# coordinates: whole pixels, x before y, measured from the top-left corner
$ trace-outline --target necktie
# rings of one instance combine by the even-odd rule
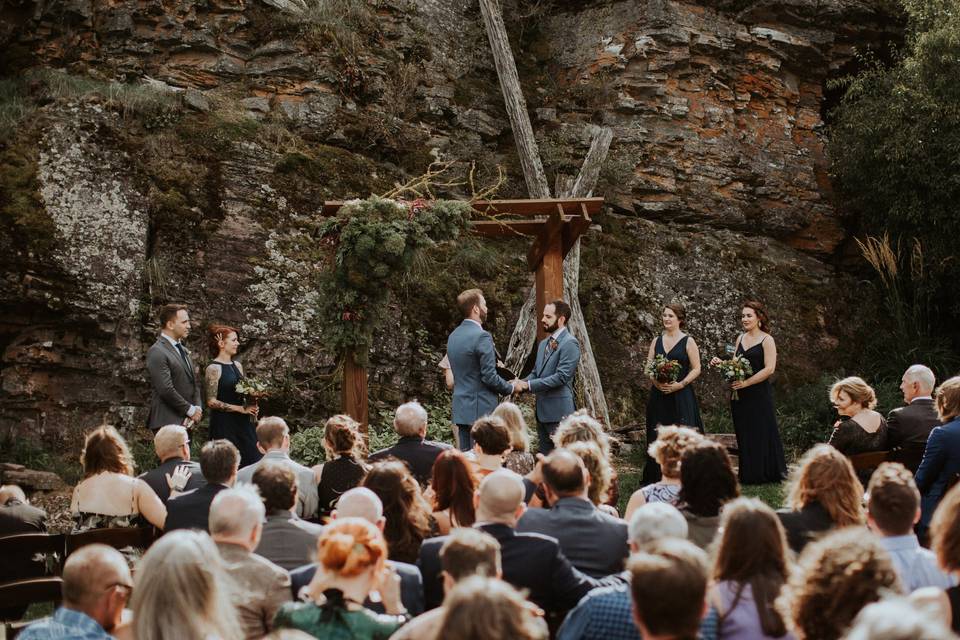
[[[190,370],[190,366],[184,349],[178,341],[175,346],[181,357],[183,361],[185,366],[190,374],[192,375],[192,371]]]

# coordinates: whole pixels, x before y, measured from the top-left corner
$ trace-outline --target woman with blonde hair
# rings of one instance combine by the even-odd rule
[[[513,586],[499,579],[482,576],[473,576],[458,582],[444,600],[445,613],[436,637],[463,640],[546,640],[549,634],[540,610],[521,595]]]
[[[337,518],[327,525],[317,542],[317,557],[318,569],[306,590],[310,602],[288,603],[280,608],[274,620],[274,627],[300,629],[317,638],[340,637],[358,640],[385,640],[407,620],[406,611],[400,599],[400,580],[393,568],[386,564],[387,548],[383,535],[374,524],[358,518]],[[379,591],[387,614],[376,614],[362,605],[373,590]]]
[[[497,406],[492,415],[501,418],[506,425],[510,433],[511,450],[505,456],[503,466],[521,475],[526,475],[532,471],[536,463],[534,456],[529,451],[529,432],[520,408],[514,402],[504,401]]]
[[[349,416],[340,414],[330,418],[325,422],[323,446],[328,460],[314,470],[319,479],[318,488],[320,515],[328,515],[335,507],[337,502],[342,494],[360,484],[367,473],[368,466],[363,460],[365,449],[364,441],[360,431],[360,424]]]
[[[208,535],[202,532],[189,530],[177,530],[162,537],[150,547],[136,568],[133,593],[130,605],[133,611],[132,636],[136,640],[162,640],[172,638],[215,640],[233,640],[244,636],[236,609],[226,585],[230,579],[223,566],[216,546]]]
[[[921,495],[921,534],[925,532],[939,503],[960,471],[960,377],[952,377],[944,382],[939,388],[936,394],[937,409],[942,425],[933,428],[928,437],[922,460],[916,474],[916,482]]]
[[[819,444],[807,451],[801,459],[790,482],[786,501],[789,509],[779,510],[778,515],[786,530],[790,547],[798,553],[817,535],[834,528],[862,525],[865,521],[862,503],[864,490],[848,458],[828,444]]]
[[[797,569],[790,578],[777,601],[778,608],[783,616],[790,621],[798,640],[840,640],[862,608],[888,594],[899,594],[901,590],[900,582],[889,555],[879,542],[867,529],[857,527],[831,533],[808,546],[801,556]]]
[[[592,442],[598,447],[610,471],[610,479],[604,503],[615,508],[619,498],[619,485],[616,470],[610,465],[611,455],[611,438],[604,430],[602,425],[584,409],[580,409],[564,419],[559,425],[553,436],[555,447],[569,448],[569,445],[575,442]]]
[[[588,489],[588,497],[594,505],[616,517],[620,517],[614,506],[607,504],[613,471],[612,467],[603,456],[599,447],[594,442],[580,441],[569,444],[566,449],[578,456],[583,462],[590,476],[590,483]]]
[[[71,512],[75,521],[74,532],[103,528],[137,526],[140,516],[150,524],[160,529],[164,528],[167,512],[166,508],[152,488],[142,480],[134,477],[134,462],[126,443],[114,427],[109,425],[102,425],[87,434],[80,460],[83,467],[84,478],[74,489],[71,502]],[[185,465],[177,468],[174,477],[183,480],[184,486],[190,474]]]
[[[861,377],[846,377],[834,383],[829,392],[830,400],[837,410],[840,417],[835,423],[833,432],[828,442],[846,456],[884,450],[887,442],[887,424],[885,418],[873,408],[877,405],[876,393]],[[860,476],[861,482],[868,480],[873,469],[863,470]]]
[[[629,521],[637,508],[649,502],[665,502],[675,507],[679,502],[680,484],[680,462],[685,449],[703,440],[703,436],[697,430],[680,426],[662,426],[657,429],[657,438],[648,446],[648,455],[654,460],[661,470],[661,480],[643,487],[635,492],[629,500],[624,519]]]

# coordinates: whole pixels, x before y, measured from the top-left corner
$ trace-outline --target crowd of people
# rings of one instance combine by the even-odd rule
[[[684,359],[678,381],[654,381],[661,412],[679,411],[677,424],[661,425],[649,436],[649,475],[619,513],[619,487],[608,431],[585,411],[571,411],[567,371],[579,352],[574,339],[562,331],[570,313],[560,301],[547,305],[537,363],[530,378],[505,381],[496,374],[493,344],[479,327],[487,314],[483,298],[474,290],[462,293],[463,331],[447,344],[458,447],[427,439],[428,412],[415,400],[396,407],[393,424],[398,440],[389,448],[368,454],[360,425],[346,414],[333,416],[324,423],[325,462],[311,469],[290,456],[290,429],[282,417],[262,416],[234,394],[244,371],[236,361],[236,330],[218,324],[209,334],[214,362],[206,368],[207,402],[202,405],[192,361],[180,341],[190,329],[185,308],[173,306],[161,310],[163,333],[146,361],[156,393],[151,412],[157,466],[136,476],[128,444],[114,426],[99,426],[87,433],[80,457],[84,477],[73,490],[74,531],[149,525],[160,535],[141,556],[92,543],[70,554],[62,568],[63,606],[21,632],[23,640],[74,638],[161,639],[301,638],[523,640],[789,639],[794,640],[952,638],[960,629],[960,480],[960,377],[936,385],[931,370],[916,364],[903,375],[905,406],[884,417],[875,411],[875,392],[861,378],[840,379],[829,392],[841,416],[829,441],[807,450],[792,470],[783,510],[741,495],[741,484],[782,477],[782,448],[770,418],[769,374],[777,356],[760,303],[746,304],[736,352],[754,363],[754,376],[732,383],[740,395],[738,444],[753,431],[755,457],[748,475],[736,470],[725,447],[704,434],[690,384],[701,371],[696,343],[681,333],[684,309],[674,304],[664,311],[664,333],[649,353]],[[15,485],[0,488],[0,535],[44,530],[44,516]],[[537,455],[523,413],[510,399],[492,404],[485,386],[500,379],[503,393],[537,392]],[[205,410],[210,416],[211,438],[192,461],[190,439]],[[889,449],[888,461],[857,473],[849,455]],[[483,365],[466,366],[468,351]]]

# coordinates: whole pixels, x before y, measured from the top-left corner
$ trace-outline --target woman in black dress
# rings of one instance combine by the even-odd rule
[[[350,489],[358,487],[370,468],[364,461],[365,447],[359,423],[349,416],[340,414],[331,417],[325,422],[323,446],[326,454],[326,461],[315,472],[319,475],[318,491],[320,516],[328,516],[335,507],[341,495]]]
[[[777,353],[774,339],[766,330],[770,323],[763,305],[756,301],[746,301],[742,307],[741,321],[744,332],[737,339],[734,355],[745,357],[750,363],[753,373],[748,379],[731,383],[730,387],[737,392],[737,399],[731,399],[731,410],[739,451],[739,479],[742,484],[759,484],[783,481],[786,474],[786,465],[774,409],[772,387],[769,379],[775,371]]]
[[[217,354],[205,372],[207,405],[210,413],[209,430],[210,439],[226,439],[236,446],[241,456],[240,463],[241,468],[259,461],[263,455],[258,449],[255,426],[258,410],[257,405],[245,406],[242,395],[237,392],[236,385],[244,376],[241,364],[233,359],[239,348],[238,333],[233,327],[222,325],[212,325],[209,330],[209,344],[211,352]]]
[[[861,378],[855,376],[842,379],[832,385],[829,396],[839,415],[828,443],[846,456],[886,450],[888,430],[886,419],[874,409],[877,403],[875,391]],[[858,470],[858,477],[866,487],[874,470],[872,467]]]
[[[703,426],[696,397],[690,384],[701,374],[700,352],[694,339],[682,332],[685,325],[685,309],[680,304],[672,303],[665,306],[662,313],[663,331],[651,344],[648,351],[647,366],[658,355],[678,361],[682,367],[677,381],[665,383],[653,381],[646,409],[647,446],[656,439],[658,425],[681,425],[691,427],[703,433]],[[660,465],[647,453],[641,484],[645,485],[661,481]]]

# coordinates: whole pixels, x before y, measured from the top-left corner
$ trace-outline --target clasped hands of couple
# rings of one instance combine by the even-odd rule
[[[513,387],[512,395],[517,395],[526,391],[529,391],[530,387],[529,383],[527,381],[517,378],[509,382]]]

